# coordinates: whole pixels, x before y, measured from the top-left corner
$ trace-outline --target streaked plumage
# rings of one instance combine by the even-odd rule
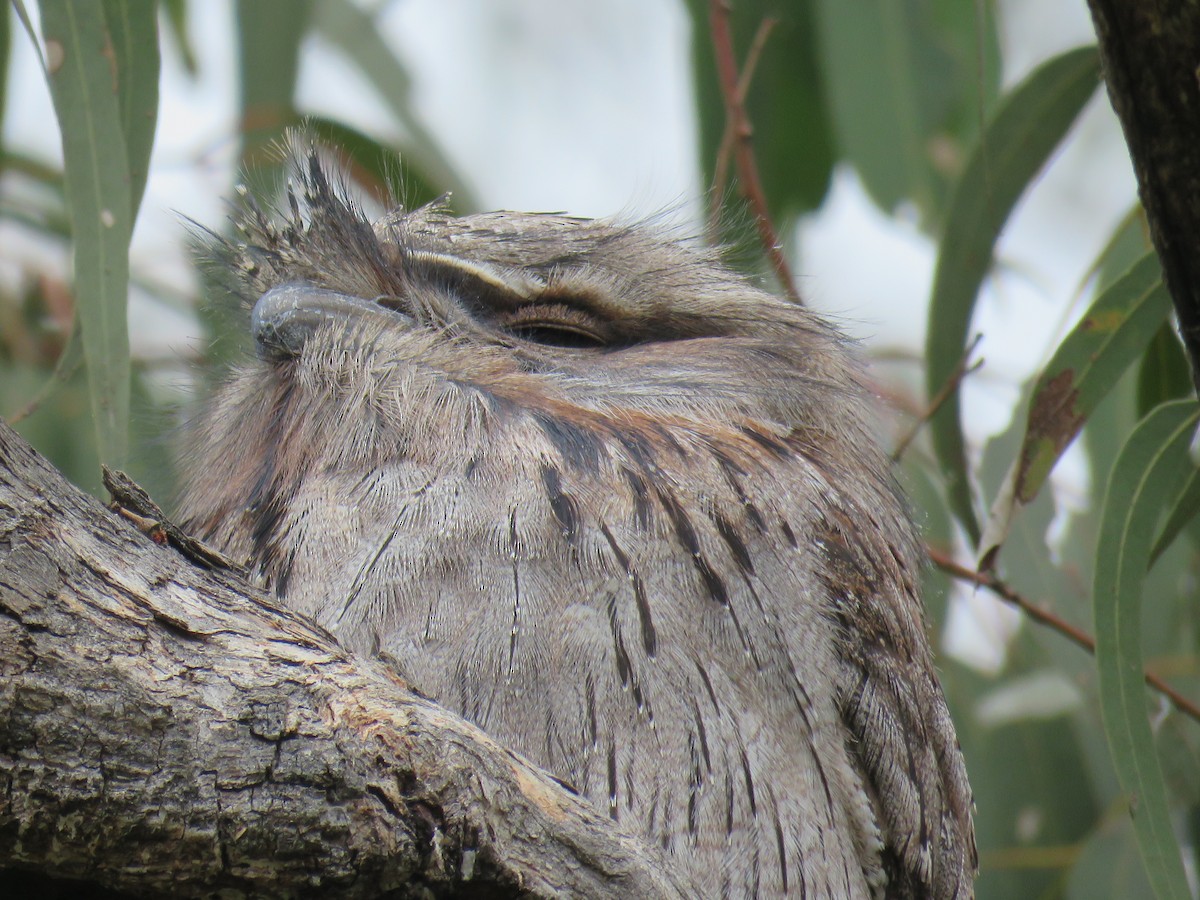
[[[297,164],[301,196],[278,223],[248,213],[243,244],[223,251],[252,317],[260,355],[232,370],[190,433],[183,509],[190,529],[250,563],[284,601],[328,627],[349,649],[386,657],[418,690],[464,715],[675,855],[705,896],[970,897],[975,861],[968,783],[927,643],[919,590],[920,553],[912,525],[875,437],[858,367],[835,330],[806,310],[754,287],[705,254],[642,226],[504,211],[455,219],[436,206],[390,213],[372,226],[330,181],[312,152]]]

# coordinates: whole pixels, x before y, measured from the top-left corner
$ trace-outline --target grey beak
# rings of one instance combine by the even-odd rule
[[[374,301],[300,283],[279,285],[264,293],[254,305],[251,320],[251,330],[260,354],[271,356],[294,356],[299,354],[309,336],[324,324],[348,323],[364,315],[390,314]]]

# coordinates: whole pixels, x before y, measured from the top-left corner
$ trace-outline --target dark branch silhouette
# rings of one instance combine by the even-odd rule
[[[1188,0],[1150,0],[1144,3],[1127,0],[1088,0],[1098,37],[1109,95],[1124,130],[1155,247],[1162,265],[1165,282],[1171,293],[1181,332],[1192,366],[1193,382],[1200,386],[1200,74],[1196,67],[1200,54],[1200,6]]]

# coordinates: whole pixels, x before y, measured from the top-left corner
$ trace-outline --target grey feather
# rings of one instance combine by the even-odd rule
[[[510,212],[454,218],[438,207],[393,211],[372,226],[330,179],[315,153],[297,153],[299,196],[279,222],[248,211],[242,243],[219,249],[253,318],[259,357],[238,366],[215,392],[189,434],[183,508],[189,528],[249,564],[285,602],[326,626],[352,651],[386,657],[412,684],[575,787],[624,826],[673,853],[703,896],[971,897],[975,863],[970,789],[924,631],[918,540],[870,424],[873,411],[853,356],[833,329],[808,311],[746,283],[709,254],[637,225]]]

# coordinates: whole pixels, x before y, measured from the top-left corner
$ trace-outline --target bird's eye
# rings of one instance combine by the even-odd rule
[[[549,346],[578,349],[594,349],[604,347],[609,343],[601,323],[585,311],[562,304],[551,304],[526,306],[504,317],[500,323],[508,333],[525,340]]]
[[[529,341],[557,347],[586,349],[603,347],[605,342],[599,335],[587,330],[564,323],[556,322],[531,322],[509,327],[510,333]]]

